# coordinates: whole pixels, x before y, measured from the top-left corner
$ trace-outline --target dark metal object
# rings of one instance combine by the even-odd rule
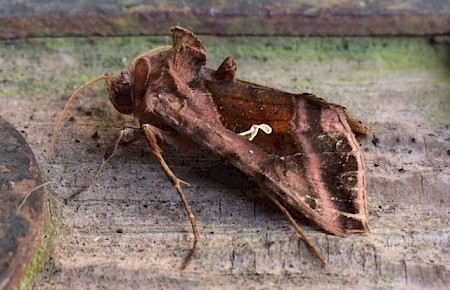
[[[41,242],[47,217],[47,205],[45,192],[42,187],[42,177],[34,156],[30,148],[23,137],[8,123],[0,116],[0,289],[15,289],[19,287]]]
[[[162,4],[158,1],[131,0],[123,4],[112,4],[108,0],[94,1],[64,1],[51,0],[43,2],[26,2],[8,1],[0,5],[0,38],[41,37],[45,36],[134,35],[165,35],[167,30],[172,26],[179,24],[189,28],[199,34],[242,35],[335,35],[358,36],[391,35],[437,35],[450,33],[450,6],[447,0],[353,1],[332,0],[328,1],[287,0],[282,2],[273,0],[253,1],[228,1],[218,0],[212,1],[200,0],[187,2],[178,0],[166,1]]]

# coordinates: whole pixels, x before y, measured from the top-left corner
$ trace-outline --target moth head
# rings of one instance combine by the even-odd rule
[[[124,70],[119,77],[110,79],[107,80],[108,88],[109,99],[116,109],[118,111],[123,114],[129,114],[133,113],[133,108],[131,92],[130,76],[130,72],[128,70]]]

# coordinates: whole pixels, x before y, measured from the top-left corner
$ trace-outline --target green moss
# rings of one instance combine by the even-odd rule
[[[386,72],[405,71],[429,71],[446,81],[450,78],[448,46],[431,44],[426,38],[348,38],[330,37],[326,38],[316,37],[307,38],[295,37],[210,37],[203,37],[209,59],[220,60],[230,55],[241,61],[251,59],[258,61],[263,69],[270,71],[273,62],[301,62],[312,66],[324,66],[333,61],[351,62],[369,72],[383,76]],[[39,98],[51,94],[60,94],[67,91],[91,78],[108,72],[116,74],[130,63],[134,57],[150,48],[170,44],[170,37],[92,37],[90,38],[57,38],[4,41],[0,47],[1,68],[0,75],[0,94],[4,97],[12,97],[23,96],[29,98]],[[358,76],[349,73],[340,75],[341,80],[357,80]],[[299,84],[313,84],[314,80],[299,79]]]
[[[48,208],[46,209],[48,213],[48,217],[45,226],[44,231],[35,254],[30,262],[27,267],[26,272],[23,279],[19,289],[26,289],[40,268],[40,267],[45,261],[47,259],[52,238],[57,227],[57,218],[55,213],[57,208],[56,200],[52,197],[48,197]]]
[[[62,93],[73,90],[74,87],[106,72],[117,73],[132,61],[133,57],[150,48],[168,44],[169,38],[163,37],[102,38],[95,38],[66,38],[44,39],[34,39],[11,41],[4,41],[0,53],[0,96],[7,98],[15,98],[22,96],[31,99],[39,99],[43,96]]]
[[[306,38],[296,37],[236,37],[232,38],[206,38],[212,44],[206,48],[211,55],[231,55],[238,58],[253,58],[263,61],[272,59],[291,60],[302,60],[312,63],[324,63],[336,59],[359,62],[374,61],[377,65],[372,68],[376,70],[381,69],[397,70],[412,69],[429,69],[444,68],[450,59],[450,55],[446,54],[447,50],[446,46],[432,45],[426,38],[349,38],[329,37],[325,38],[317,37]]]

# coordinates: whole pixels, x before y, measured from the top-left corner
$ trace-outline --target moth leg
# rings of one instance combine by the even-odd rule
[[[286,208],[271,194],[267,192],[265,192],[266,194],[269,198],[280,210],[283,214],[293,226],[299,235],[302,240],[305,244],[311,253],[314,255],[321,265],[323,267],[327,264],[311,241],[304,233],[297,223]]]
[[[86,181],[84,185],[70,196],[64,199],[64,203],[67,204],[69,200],[80,194],[88,188],[97,180],[106,164],[114,155],[116,151],[119,144],[123,144],[130,143],[138,139],[138,138],[142,133],[142,128],[122,128],[119,133],[113,142],[109,146],[106,151],[100,164],[99,165],[97,170],[95,174],[90,180]]]
[[[171,170],[162,156],[162,151],[158,145],[156,136],[155,131],[157,132],[158,129],[148,124],[143,124],[142,126],[144,133],[151,148],[153,153],[159,162],[163,170],[168,178],[172,183],[177,190],[190,220],[194,236],[194,241],[190,253],[183,263],[180,269],[185,269],[194,257],[197,249],[197,245],[199,241],[199,233],[196,222],[195,216],[183,192],[181,187],[181,183],[186,183],[176,177],[172,170]]]

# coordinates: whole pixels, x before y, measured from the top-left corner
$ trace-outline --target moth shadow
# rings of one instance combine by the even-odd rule
[[[241,196],[246,202],[255,204],[255,210],[264,220],[285,219],[285,218],[275,204],[273,204],[269,198],[265,195],[256,182],[250,179],[243,172],[231,165],[225,163],[215,164],[208,168],[196,169],[195,172],[200,178],[204,178],[216,183],[218,183],[227,188],[232,192],[244,193]],[[302,225],[313,228],[318,229],[318,228],[300,213],[293,208],[287,207],[287,208],[290,213],[300,225]]]

